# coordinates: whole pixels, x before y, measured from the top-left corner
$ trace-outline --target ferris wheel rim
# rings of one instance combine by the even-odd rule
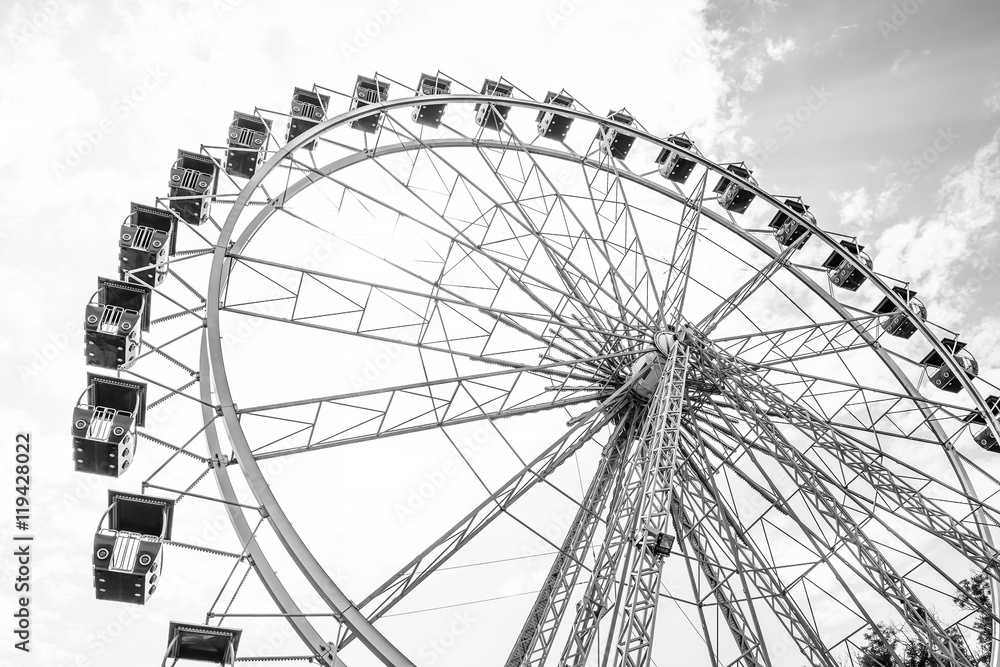
[[[232,241],[232,235],[239,221],[240,215],[250,197],[271,170],[286,159],[294,150],[330,130],[363,116],[400,107],[413,106],[423,101],[417,97],[385,102],[342,114],[321,124],[290,142],[273,154],[241,191],[233,205],[220,236],[219,244],[215,249],[210,277],[207,314],[210,364],[212,376],[223,411],[222,417],[231,441],[235,443],[235,438],[242,438],[247,452],[249,452],[226,376],[224,355],[221,347],[219,315],[220,299],[228,279],[226,268],[231,260],[226,256],[234,247],[238,251],[252,238],[251,223],[236,241]],[[784,212],[809,228],[830,247],[835,247],[836,242],[811,221],[788,208],[755,184],[742,182],[742,186],[751,190],[775,208]],[[503,103],[540,110],[544,109],[585,119],[600,125],[616,125],[611,120],[591,114],[537,102],[508,98]],[[866,343],[876,352],[914,401],[919,403],[924,398],[886,351],[866,336]],[[760,239],[714,211],[702,210],[704,214],[773,258],[779,254]],[[932,428],[942,445],[964,489],[973,497],[978,497],[961,461],[952,449],[946,446],[946,439],[938,425],[932,422]],[[847,318],[848,314],[844,306],[794,266],[786,266],[799,280],[807,285],[841,316]],[[949,364],[953,363],[951,354],[924,322],[917,320],[916,324],[923,335],[938,351]],[[640,183],[679,202],[680,196],[657,184],[649,181],[636,174],[620,173],[617,175]],[[451,95],[440,97],[442,102],[452,101],[469,103],[478,102],[494,103],[496,98],[482,95]],[[892,292],[878,275],[859,262],[855,262],[857,266],[886,296],[893,298]],[[972,382],[962,373],[957,373],[969,394],[982,410],[985,406],[985,402]],[[662,147],[668,146],[665,141],[634,128],[620,126],[621,131],[631,134]],[[692,152],[690,157],[710,171],[721,174],[725,172],[718,164]],[[337,162],[349,160],[351,164],[358,163],[376,156],[391,153],[373,150],[344,158]],[[571,156],[553,149],[532,145],[526,150],[568,160]],[[489,145],[487,141],[464,138],[449,140],[457,147]],[[271,209],[272,214],[277,201],[286,202],[289,188],[285,192],[268,203],[264,210]],[[362,614],[364,622],[357,625],[362,629],[369,628],[377,634],[373,623],[368,623]],[[399,654],[404,662],[385,663],[396,665],[412,665],[405,657]],[[994,594],[994,611],[1000,611],[1000,601]],[[992,546],[992,538],[987,527],[984,539]],[[241,471],[246,477],[247,471],[242,467],[247,456],[241,456]],[[309,187],[308,179],[303,179],[301,190]],[[395,152],[417,148],[419,143],[409,148],[401,147]],[[271,508],[266,502],[262,502],[272,518]],[[364,633],[358,633],[358,637],[366,644]],[[248,479],[256,495],[258,488]],[[309,550],[304,542],[300,540],[302,549]],[[337,592],[336,583],[326,575]],[[257,475],[267,485],[258,468]],[[264,215],[265,211],[261,211],[254,221]],[[301,558],[303,554],[297,552],[292,556]],[[324,592],[309,578],[319,592]],[[257,225],[258,229],[265,222],[265,218]],[[332,607],[336,608],[332,600],[328,600]],[[349,609],[354,608],[347,600]],[[982,414],[990,415],[987,409]],[[286,549],[291,548],[285,543]],[[328,592],[332,589],[323,588]]]

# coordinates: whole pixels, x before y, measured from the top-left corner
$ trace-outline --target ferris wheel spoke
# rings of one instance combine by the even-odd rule
[[[865,432],[877,437],[903,438],[911,441],[937,445],[951,443],[970,426],[964,419],[968,408],[928,398],[797,371],[758,366],[748,362],[746,377],[766,381],[770,386],[781,390],[788,400],[793,399],[819,414],[833,426],[846,431]]]
[[[815,666],[838,667],[827,650],[823,650],[823,644],[818,631],[790,594],[790,587],[777,576],[774,560],[766,557],[751,537],[745,525],[739,520],[713,477],[706,451],[705,438],[695,422],[686,430],[683,447],[690,450],[682,479],[684,497],[693,505],[698,520],[684,527],[684,534],[703,534],[710,529],[717,535],[724,536],[741,577],[751,581],[773,613],[803,655]],[[744,582],[748,604],[753,608],[753,600]]]
[[[926,535],[941,540],[971,562],[976,564],[994,580],[998,577],[996,566],[1000,553],[985,541],[976,530],[955,519],[923,492],[923,488],[933,483],[929,477],[919,490],[900,477],[887,470],[873,457],[851,456],[849,452],[838,460],[859,478],[865,474],[865,487],[872,486],[871,494],[860,493],[855,485],[848,484],[837,478],[836,472],[817,465],[805,465],[804,471],[855,502],[857,508],[874,508],[884,513],[871,512],[870,517],[905,548],[908,557],[922,562],[939,576],[954,590],[960,590],[961,584],[933,560],[924,560],[921,549],[916,547],[885,519],[888,515],[924,531]],[[735,445],[751,446],[740,434],[712,422],[711,429],[730,438]],[[991,607],[976,605],[978,612],[1000,622]],[[729,457],[713,451],[731,470],[737,471]],[[772,450],[757,445],[754,449],[771,456]],[[780,511],[779,501],[773,498],[769,502]],[[830,452],[834,448],[824,447]]]
[[[791,256],[796,250],[798,246],[790,246],[772,259],[768,264],[756,271],[754,275],[699,322],[696,327],[705,337],[709,336],[726,318],[736,311],[780,270],[788,264]]]
[[[317,451],[345,445],[381,440],[393,436],[406,435],[480,421],[493,421],[512,417],[585,405],[608,398],[611,393],[590,393],[528,405],[520,405],[492,410],[486,410],[473,405],[460,414],[439,418],[435,417],[435,407],[426,407],[435,401],[432,396],[406,391],[407,398],[420,398],[426,404],[422,412],[413,413],[407,410],[405,420],[397,424],[388,422],[395,413],[393,406],[388,403],[383,407],[375,408],[353,404],[345,401],[320,403],[318,413],[324,414],[321,408],[326,405],[330,411],[351,411],[361,415],[344,421],[338,427],[339,431],[321,438],[315,437],[315,423],[311,432],[312,442],[306,445],[286,447],[282,449],[254,454],[255,458],[259,460]]]
[[[595,166],[585,161],[580,163],[589,196],[588,199],[597,229],[601,231],[600,243],[604,246],[604,254],[611,265],[610,249],[616,241],[614,231],[621,222],[622,217],[631,223],[634,232],[635,226],[631,210],[628,205],[617,169],[611,160],[612,171],[608,172],[604,167],[603,153],[601,161]],[[613,192],[622,194],[623,204],[615,200],[610,204],[615,210],[611,219],[611,230],[605,234],[601,219],[610,220],[602,212]],[[643,308],[650,318],[644,322],[636,318],[633,322],[635,326],[649,326],[655,319],[643,303]],[[605,191],[596,186],[599,175],[604,175],[606,179],[611,179],[613,185],[608,185]],[[630,286],[627,283],[623,286],[633,292],[633,298],[642,303],[636,296],[641,286],[637,284]],[[648,271],[643,278],[652,281],[652,273]],[[622,252],[622,262],[628,256],[628,252]],[[593,179],[588,174],[588,169],[593,170]],[[655,287],[650,284],[647,288],[653,288],[655,297]],[[625,237],[629,225],[625,225]],[[629,246],[625,243],[620,243],[625,247]],[[617,210],[621,205],[621,211]]]
[[[657,314],[662,326],[671,325],[676,326],[680,323],[692,266],[704,198],[708,175],[707,170],[701,177],[696,185],[692,196],[685,201],[670,263],[666,285],[658,301]]]
[[[837,561],[869,587],[880,593],[884,592],[879,587],[879,577],[871,578],[866,571],[844,556],[841,549],[851,537],[846,530],[838,531],[832,541],[821,531],[807,525],[802,518],[792,511],[786,511],[785,515],[792,519],[801,533],[801,538],[792,536],[788,531],[782,531],[799,546],[808,549],[819,562],[826,563],[847,597],[854,606],[849,608],[844,601],[840,601],[841,605],[862,620],[863,626],[847,636],[844,641],[865,628],[880,641],[888,641],[882,625],[870,615],[838,568],[833,566],[833,560]],[[757,458],[757,452],[777,460],[773,448],[769,448],[756,433],[751,433],[752,439],[746,439],[723,413],[717,411],[719,418],[728,425],[722,429],[711,423],[704,425],[718,433],[732,438],[734,447],[738,447],[755,468],[764,475],[776,498],[782,498],[781,503],[786,503],[772,479],[766,475],[765,469]],[[895,667],[907,667],[894,653],[891,658]],[[796,478],[793,470],[789,476]],[[894,604],[898,612],[900,605]],[[843,643],[839,642],[829,648]]]
[[[381,617],[492,523],[530,490],[547,479],[550,475],[606,427],[618,411],[617,402],[625,392],[620,390],[593,409],[583,419],[578,421],[540,454],[446,532],[366,597],[358,606],[367,612],[369,620],[374,621]],[[351,634],[342,642],[341,648],[354,638]]]
[[[478,148],[483,160],[491,167],[494,177],[503,189],[521,215],[512,217],[520,222],[540,242],[532,249],[531,256],[541,247],[566,288],[584,303],[596,303],[599,295],[611,300],[611,308],[617,307],[620,321],[636,323],[641,321],[640,316],[628,308],[628,300],[622,298],[613,266],[609,266],[607,275],[610,279],[612,289],[610,293],[603,284],[603,276],[598,275],[599,269],[591,253],[591,262],[595,275],[591,277],[566,255],[559,252],[554,244],[548,241],[541,230],[557,209],[555,203],[545,211],[540,227],[531,223],[531,217],[518,200],[518,196],[503,179],[499,172],[499,165],[492,163],[482,147]],[[572,255],[587,238],[586,229],[581,227],[582,235],[574,240],[569,250]],[[506,211],[505,203],[495,202],[496,207]],[[580,290],[585,283],[590,289],[588,294]],[[536,168],[533,164],[529,171],[528,178],[534,173]],[[506,144],[500,150],[506,153]],[[563,200],[556,200],[561,206]]]
[[[337,185],[354,196],[382,207],[445,239],[459,247],[469,256],[478,256],[494,264],[518,284],[520,288],[529,293],[538,304],[545,304],[544,295],[556,295],[582,312],[598,312],[604,317],[614,320],[614,316],[599,310],[594,305],[540,279],[515,264],[501,253],[490,252],[488,248],[475,242],[467,236],[466,232],[456,227],[454,222],[435,208],[433,204],[408,187],[406,183],[376,159],[375,163],[410,196],[436,216],[452,230],[450,234],[365,191],[336,179],[332,176],[303,163],[297,163],[303,171],[314,174]],[[328,234],[337,235],[284,207],[282,210]],[[336,237],[382,261],[386,259],[341,238]],[[552,316],[561,317],[558,313],[551,312]]]
[[[577,267],[550,242],[531,221],[531,216],[517,203],[513,193],[483,151],[484,142],[477,143],[476,148],[478,153],[491,170],[495,180],[514,202],[520,215],[513,215],[505,206],[476,183],[467,177],[441,154],[436,148],[425,143],[415,135],[411,135],[425,153],[432,156],[456,174],[457,180],[461,180],[466,188],[473,189],[489,201],[492,208],[503,213],[503,219],[505,223],[508,216],[535,240],[536,244],[530,253],[525,253],[526,260],[540,244],[550,259],[552,268],[558,273],[565,287],[574,295],[576,303],[589,313],[596,325],[599,321],[598,314],[607,318],[607,314],[596,308],[595,297],[598,293],[611,296],[599,281],[591,277]],[[418,195],[410,188],[405,189],[447,223],[452,224],[445,215],[446,211],[440,211],[425,198]],[[591,295],[580,294],[574,277],[579,281],[586,280],[593,292]],[[490,257],[494,257],[498,254],[490,251],[485,243],[472,243],[473,247]],[[490,146],[505,151],[507,146],[500,142],[489,142]],[[405,187],[399,178],[386,168],[388,173]],[[575,270],[572,276],[566,272],[567,266]],[[551,215],[551,208],[545,216]],[[488,230],[482,236],[487,238]]]
[[[709,592],[705,596],[713,596],[718,609],[733,637],[740,656],[740,663],[760,667],[772,665],[755,612],[745,615],[739,604],[740,600],[752,609],[753,602],[749,590],[746,586],[746,574],[737,562],[736,567],[724,567],[710,541],[706,539],[702,523],[705,519],[699,514],[696,521],[691,512],[704,509],[694,505],[687,493],[678,490],[679,501],[674,503],[674,514],[678,540],[685,550],[690,548],[693,557],[708,583]],[[733,590],[731,581],[734,576],[738,576],[743,587],[742,596]],[[699,598],[696,603],[700,613],[704,606],[704,598]],[[686,503],[692,503],[693,507],[688,507]]]
[[[621,306],[621,297],[614,280],[613,267],[609,268],[616,294],[610,295],[603,285],[604,281],[596,265],[592,262],[594,277],[580,269],[565,255],[559,252],[553,235],[544,233],[543,228],[552,220],[556,207],[555,203],[545,211],[541,225],[532,225],[533,217],[524,202],[553,197],[564,217],[567,212],[579,225],[582,236],[567,234],[567,239],[573,239],[569,248],[570,255],[584,239],[593,240],[589,233],[563,195],[535,158],[508,125],[505,129],[511,137],[509,141],[478,142],[477,147],[480,156],[490,169],[494,178],[509,198],[509,202],[500,202],[463,176],[460,171],[455,170],[467,183],[467,187],[475,187],[481,194],[489,199],[495,209],[507,212],[506,204],[513,204],[519,215],[510,215],[537,243],[530,253],[524,253],[529,257],[541,246],[567,289],[580,296],[580,302],[588,306],[600,294],[611,297],[624,313],[626,309]],[[483,147],[501,151],[501,160],[508,155],[509,146],[516,142],[518,149],[514,153],[521,169],[523,181],[507,178],[500,174],[500,163],[491,161]],[[454,166],[446,160],[432,147],[424,144],[427,150],[434,154],[453,170]],[[520,161],[525,155],[532,163],[525,175]],[[580,286],[585,281],[591,289],[589,295],[579,294]],[[520,192],[514,193],[511,180],[520,185]],[[528,190],[533,178],[537,183],[537,189]],[[594,322],[599,321],[593,312]]]
[[[469,384],[499,378],[512,381],[525,374],[535,375],[546,378],[555,375],[568,379],[594,380],[591,376],[573,374],[573,367],[599,358],[571,360],[534,365],[516,365],[500,370],[447,377],[387,387],[297,400],[239,409],[240,414],[256,413],[328,402],[335,402],[371,396],[388,395],[387,402],[392,400],[391,395],[397,392],[404,393],[414,393],[434,387]],[[605,384],[596,384],[583,389],[565,388],[567,392],[573,389],[579,391],[611,391]],[[454,394],[458,386],[438,393],[441,395]],[[620,353],[609,357],[627,355],[632,353]],[[561,370],[567,366],[572,367],[568,370]]]
[[[298,286],[287,296],[281,296],[273,301],[292,300],[291,322],[343,315],[354,315],[358,322],[358,333],[363,322],[373,294],[386,297],[397,309],[401,330],[418,326],[425,331],[430,321],[429,314],[418,312],[417,307],[424,302],[427,308],[444,308],[479,330],[482,349],[486,348],[495,326],[500,324],[544,345],[544,353],[549,354],[553,349],[572,358],[590,356],[576,344],[576,339],[558,335],[547,338],[530,327],[553,324],[553,316],[498,308],[489,303],[476,303],[435,281],[428,285],[430,289],[423,291],[337,274],[232,253],[228,256],[242,264],[279,268],[299,275]],[[339,298],[340,309],[316,314],[313,307],[311,316],[295,318],[302,292],[302,279],[306,275],[330,292],[329,296]],[[636,345],[640,339],[602,331],[579,324],[571,331],[579,336],[589,333],[623,339],[623,343]],[[353,299],[348,295],[359,286],[365,290]],[[476,321],[472,316],[485,315],[487,321]],[[423,278],[407,274],[411,278],[424,282]],[[596,364],[596,358],[587,362]]]
[[[833,550],[829,537],[822,532],[810,529],[799,520],[800,527],[812,541],[837,557],[876,592],[882,594],[918,636],[926,637],[932,648],[956,665],[972,667],[968,658],[921,601],[905,576],[897,572],[876,543],[871,540],[844,507],[836,502],[832,490],[811,472],[807,458],[787,441],[784,436],[761,410],[750,391],[729,379],[730,368],[720,363],[717,376],[731,401],[739,406],[743,416],[750,420],[750,436],[770,447],[772,458],[781,465],[798,486],[804,499],[808,500],[822,522],[845,546],[860,569],[845,557],[842,549]]]
[[[729,337],[712,341],[722,350],[745,361],[751,361],[760,366],[778,366],[829,355],[838,355],[855,350],[868,348],[876,344],[882,333],[879,327],[880,316],[865,315],[859,317],[829,322],[795,326],[784,329]]]
[[[345,299],[339,309],[308,317],[295,317],[300,292],[296,291],[291,314],[283,316],[245,310],[224,304],[220,310],[289,324],[371,339],[383,342],[418,347],[431,351],[442,352],[467,358],[511,367],[516,365],[508,360],[483,354],[489,339],[488,330],[483,327],[480,335],[451,342],[463,342],[466,346],[475,345],[471,350],[461,350],[451,346],[430,345],[420,341],[415,342],[404,340],[402,334],[418,326],[425,327],[428,321],[420,317],[412,310],[402,305],[396,297],[391,300],[398,304],[399,318],[406,317],[408,321],[400,321],[396,326],[382,326],[366,330],[362,328],[367,307]],[[512,320],[488,310],[486,314],[494,319],[498,318],[514,329],[541,343],[540,347],[532,348],[538,352],[554,346],[571,357],[576,356],[572,350],[556,344]],[[352,315],[355,322],[351,327],[338,327],[311,321],[318,318],[339,315]],[[319,279],[333,292],[337,292],[324,280],[338,280],[337,275],[311,271],[310,275]],[[271,266],[297,272],[301,275],[306,275],[306,271],[301,268],[276,262],[269,262]],[[243,260],[237,254],[231,257],[239,262]],[[478,310],[476,304],[470,303],[469,308]],[[428,295],[421,295],[420,299],[429,299]],[[262,264],[263,260],[248,260]],[[527,352],[532,350],[525,349],[519,352]],[[396,291],[397,296],[403,292]],[[395,337],[388,335],[395,333]]]
[[[481,257],[499,268],[538,304],[545,304],[545,295],[555,295],[572,305],[582,313],[591,313],[591,324],[596,328],[600,320],[596,315],[609,321],[617,321],[617,316],[608,313],[590,301],[552,285],[529,272],[525,268],[515,265],[512,260],[501,253],[491,251],[488,246],[475,242],[471,239],[429,201],[411,189],[396,175],[375,160],[391,178],[453,231],[453,235],[449,235],[436,227],[411,215],[364,191],[319,172],[323,176],[357,196],[375,203],[407,219],[439,236],[443,236],[460,248],[469,256]],[[559,317],[559,313],[551,312],[553,316]]]
[[[592,236],[575,211],[533,154],[510,126],[506,126],[507,130],[519,149],[516,154],[520,158],[523,154],[531,163],[528,178],[536,171],[540,174],[551,195],[555,197],[563,212],[567,211],[580,228],[582,235],[600,254],[609,269],[605,275],[612,285],[617,302],[627,304],[634,300],[647,317],[652,319],[653,315],[643,302],[634,298],[640,288],[640,284],[630,284],[620,272],[620,265],[628,256],[628,252],[623,252],[620,261],[616,263],[610,257],[608,239],[603,237],[600,242]],[[633,234],[633,243],[638,244],[638,255],[642,258],[645,271],[641,272],[643,280],[648,280],[654,293],[656,289],[652,273],[646,260],[626,196],[622,189],[626,220],[630,223]],[[546,215],[547,222],[554,207]],[[594,266],[595,276],[598,270],[595,262]],[[603,277],[597,282],[604,283]],[[527,178],[524,187],[527,188]],[[623,296],[623,289],[627,296]]]
[[[751,373],[732,378],[758,397],[768,416],[810,433],[816,430],[829,434],[821,443],[830,440],[867,452],[866,457],[871,460],[891,460],[907,469],[907,477],[924,477],[917,468],[870,442],[851,434],[858,431],[947,447],[960,433],[969,428],[962,415],[968,409],[918,396],[781,370],[810,386],[793,402],[787,391],[782,391],[783,383],[770,381],[766,376],[756,376]],[[833,393],[849,394],[841,397],[842,409],[830,412],[823,410],[819,402],[820,396]],[[895,417],[901,419],[910,418],[910,427],[906,430],[900,427],[895,431],[880,430],[876,426],[882,419]],[[853,406],[870,405],[874,403],[884,404],[876,414],[883,415],[877,419],[871,414],[848,410]],[[960,425],[950,436],[941,428],[941,424],[949,421]],[[975,502],[973,498],[958,488],[948,485],[948,491],[961,495],[967,502]],[[933,437],[919,437],[916,432],[925,425]],[[813,388],[821,382],[834,386],[818,392]],[[847,413],[852,417],[853,422],[840,421]],[[868,424],[861,420],[866,414],[871,418]],[[838,443],[831,451],[840,452]],[[919,413],[920,418],[914,422],[915,413]]]
[[[892,472],[883,462],[886,458],[895,461],[899,460],[881,451],[870,451],[864,446],[864,441],[840,430],[836,425],[809,412],[803,405],[785,402],[775,389],[759,384],[755,392],[766,403],[769,412],[807,436],[813,445],[829,454],[839,465],[845,467],[872,488],[872,496],[860,495],[854,487],[843,485],[843,491],[852,496],[863,506],[873,503],[880,506],[889,514],[907,522],[942,540],[964,556],[988,570],[993,562],[1000,558],[1000,552],[983,540],[977,529],[957,520],[924,491],[928,486],[942,484],[909,465],[905,477]],[[984,506],[957,488],[946,489],[959,501],[970,505],[970,509],[989,513]],[[913,486],[907,479],[921,479],[920,487]],[[814,466],[816,474],[829,475]]]
[[[982,538],[978,530],[988,523],[988,528],[1000,527],[997,511],[959,489],[931,476],[909,463],[887,453],[875,450],[865,453],[866,442],[854,439],[831,426],[829,430],[840,434],[835,442],[843,442],[843,450],[832,445],[829,438],[816,439],[817,446],[831,453],[841,465],[860,478],[864,475],[866,485],[871,487],[871,493],[862,493],[854,486],[845,484],[826,468],[812,465],[809,470],[829,484],[838,485],[843,493],[854,500],[859,507],[874,507],[947,543],[959,553],[989,571],[1000,558],[997,550]],[[715,441],[728,450],[728,454],[713,448],[710,444],[706,446],[726,467],[740,477],[778,511],[784,513],[783,500],[771,495],[745,475],[735,461],[743,451],[745,445],[770,456],[769,449],[745,441],[740,433],[715,420],[702,416],[701,424],[716,434]],[[940,502],[959,502],[970,506],[969,517],[976,513],[980,517],[970,526],[966,521],[957,519],[942,506]],[[933,485],[953,496],[949,499],[936,499],[926,494],[925,489]],[[894,473],[882,464],[884,459],[902,468],[902,474]],[[818,422],[818,429],[826,426],[826,422]],[[884,524],[880,516],[875,519]],[[1000,575],[990,573],[995,578]]]

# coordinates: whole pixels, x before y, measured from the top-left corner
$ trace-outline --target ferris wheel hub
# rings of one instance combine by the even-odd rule
[[[653,341],[654,346],[659,353],[665,357],[669,357],[672,353],[676,346],[685,344],[690,342],[691,338],[687,326],[683,326],[677,330],[672,327],[658,332],[654,334]]]

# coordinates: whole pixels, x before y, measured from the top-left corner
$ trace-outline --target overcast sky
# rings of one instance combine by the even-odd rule
[[[166,636],[166,621],[183,611],[183,597],[123,622],[118,610],[94,604],[89,571],[90,540],[108,485],[84,486],[72,471],[68,438],[70,409],[84,387],[81,321],[97,275],[114,272],[116,231],[131,201],[148,202],[165,193],[167,171],[177,148],[221,143],[233,109],[285,108],[292,86],[348,88],[358,74],[382,73],[406,83],[437,69],[468,83],[502,75],[536,97],[563,86],[594,111],[625,106],[655,135],[686,131],[718,162],[746,159],[767,191],[805,197],[822,227],[860,236],[882,272],[911,279],[938,321],[961,333],[993,381],[1000,379],[1000,39],[1000,4],[992,0],[848,0],[827,3],[762,0],[668,1],[522,0],[497,4],[387,0],[352,2],[229,0],[139,2],[103,0],[0,2],[0,120],[8,132],[0,158],[0,278],[3,319],[0,342],[6,380],[0,389],[2,436],[9,444],[18,430],[34,435],[35,649],[28,660],[11,650],[8,630],[0,647],[0,665],[120,665],[139,650],[135,664],[155,664]],[[11,507],[12,447],[0,463],[3,507]],[[10,608],[10,556],[0,557],[4,619]],[[96,640],[96,633],[126,625],[126,640]],[[5,520],[0,530],[6,555],[11,525]]]

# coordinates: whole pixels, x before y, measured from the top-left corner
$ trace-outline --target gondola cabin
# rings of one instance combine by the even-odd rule
[[[288,128],[286,134],[286,142],[289,142],[317,125],[324,120],[330,99],[329,95],[323,95],[311,90],[295,87],[290,105],[290,116]],[[303,149],[311,151],[315,148],[317,142],[314,140],[303,145]]]
[[[75,470],[110,477],[118,477],[132,464],[137,442],[137,428],[145,425],[146,397],[146,384],[112,377],[88,374],[88,386],[73,412],[72,443]]]
[[[156,287],[162,283],[167,274],[168,266],[167,259],[176,249],[176,218],[167,211],[132,203],[131,213],[121,228],[119,238],[119,276],[122,281],[136,282],[151,287]]]
[[[105,278],[98,278],[98,288],[85,308],[85,352],[87,365],[112,370],[128,368],[141,353],[141,331],[149,331],[151,288],[144,285]]]
[[[723,175],[718,182],[713,191],[718,195],[718,205],[728,212],[744,214],[756,196],[753,191],[743,186],[739,181]],[[756,187],[757,183],[752,176],[752,172],[743,163],[727,165],[727,171]]]
[[[623,161],[628,155],[635,141],[635,137],[629,134],[623,133],[619,129],[601,124],[598,130],[597,139],[603,154]],[[633,116],[624,110],[616,112],[610,110],[607,119],[628,127],[635,127],[635,122]]]
[[[693,171],[696,163],[679,152],[668,147],[662,147],[655,161],[658,172],[664,179],[679,183],[685,183]],[[695,151],[694,142],[683,134],[668,136],[665,141],[669,144],[691,151]]]
[[[812,234],[809,228],[799,220],[780,209],[768,224],[773,231],[774,236],[779,245],[786,247],[793,246],[800,247],[808,241]],[[815,225],[816,221],[814,216],[809,211],[809,207],[799,198],[784,199],[784,204],[799,216]]]
[[[511,108],[510,104],[502,104],[498,102],[478,103],[474,106],[475,122],[481,127],[494,130],[498,130],[503,127]],[[511,98],[513,94],[513,86],[505,81],[497,81],[486,79],[480,91],[483,95],[504,99]]]
[[[414,106],[411,115],[412,120],[421,125],[432,128],[440,127],[447,105],[443,103],[425,103]],[[416,95],[424,97],[447,95],[451,92],[451,81],[435,75],[421,74],[416,91]]]
[[[885,332],[897,338],[909,339],[917,330],[916,319],[922,322],[926,321],[928,313],[926,306],[916,297],[916,292],[898,286],[891,289],[905,305],[905,309],[900,309],[889,297],[885,297],[875,308],[873,312],[877,314],[887,316],[882,320],[881,327]]]
[[[169,206],[186,223],[197,226],[202,224],[208,220],[211,200],[216,191],[218,171],[216,164],[206,155],[182,150],[178,150],[178,155],[171,169],[168,188]]]
[[[260,164],[264,161],[268,139],[270,135],[271,121],[255,115],[238,112],[234,112],[232,121],[228,131],[226,159],[226,173],[231,176],[247,179],[252,178]]]
[[[97,599],[144,605],[156,589],[158,580],[162,573],[164,540],[170,540],[174,504],[173,500],[113,491],[109,492],[109,507],[101,519],[95,536],[93,553],[94,585]],[[106,519],[107,527],[103,527]]]
[[[852,292],[857,291],[866,280],[865,274],[848,260],[849,255],[869,269],[873,269],[873,262],[870,256],[864,251],[864,247],[856,243],[842,240],[840,244],[843,248],[834,251],[822,265],[827,269],[830,282],[835,286]]]
[[[388,99],[389,83],[372,78],[359,75],[355,83],[354,94],[351,101],[350,110],[354,110],[384,102]],[[382,112],[375,112],[350,121],[350,127],[368,134],[376,133],[381,123],[382,117]]]
[[[921,362],[927,371],[932,384],[940,389],[952,393],[958,393],[963,387],[962,379],[957,375],[936,350],[931,350]],[[953,339],[945,338],[941,341],[947,350],[951,352],[954,360],[961,371],[970,379],[977,377],[979,369],[979,363],[966,348],[966,344]]]
[[[974,410],[963,418],[966,423],[986,427],[975,433],[973,437],[977,445],[990,452],[995,453],[1000,453],[1000,443],[997,436],[989,426],[987,421],[982,412],[978,410]],[[1000,417],[1000,396],[993,395],[986,398],[986,404],[994,416]]]
[[[558,141],[564,141],[573,122],[573,118],[553,111],[541,110],[536,116],[536,125],[540,136]],[[574,99],[564,92],[557,93],[548,91],[544,100],[545,103],[570,109],[574,108]]]
[[[223,667],[232,667],[236,664],[239,645],[242,631],[215,626],[170,622],[167,649],[162,662],[163,666],[172,665],[180,661],[202,662]]]

